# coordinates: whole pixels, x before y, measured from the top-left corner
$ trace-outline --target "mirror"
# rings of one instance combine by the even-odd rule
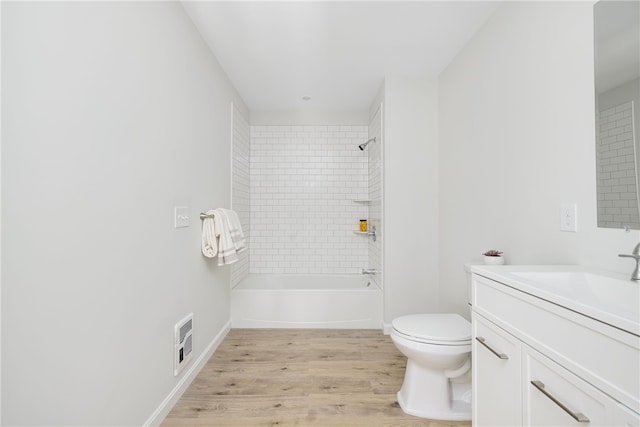
[[[640,130],[640,1],[601,0],[594,5],[595,72],[597,199],[597,215],[598,227],[613,228],[640,229],[640,214],[637,171],[640,164],[640,148],[638,138]]]

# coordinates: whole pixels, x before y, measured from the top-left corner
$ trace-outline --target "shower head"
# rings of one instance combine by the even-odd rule
[[[376,142],[376,138],[375,137],[368,140],[364,143],[360,144],[358,147],[362,152],[370,142]]]

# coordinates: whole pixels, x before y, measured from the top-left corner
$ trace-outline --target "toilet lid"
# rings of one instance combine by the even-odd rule
[[[452,313],[446,314],[420,314],[403,316],[393,320],[392,325],[395,330],[408,337],[412,337],[421,341],[448,342],[471,341],[471,324],[460,315]]]

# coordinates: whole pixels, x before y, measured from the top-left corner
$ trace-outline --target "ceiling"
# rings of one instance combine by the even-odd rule
[[[367,110],[385,76],[437,76],[473,36],[498,6],[498,2],[474,1],[184,1],[184,8],[249,108],[254,111],[273,111],[309,109]]]

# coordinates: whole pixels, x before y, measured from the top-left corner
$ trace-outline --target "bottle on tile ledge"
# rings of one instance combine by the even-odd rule
[[[488,265],[500,265],[504,264],[504,261],[503,252],[496,250],[489,250],[483,253],[484,259],[484,263]]]
[[[367,219],[360,219],[360,228],[359,226],[360,232],[367,232],[368,230],[368,224]]]

